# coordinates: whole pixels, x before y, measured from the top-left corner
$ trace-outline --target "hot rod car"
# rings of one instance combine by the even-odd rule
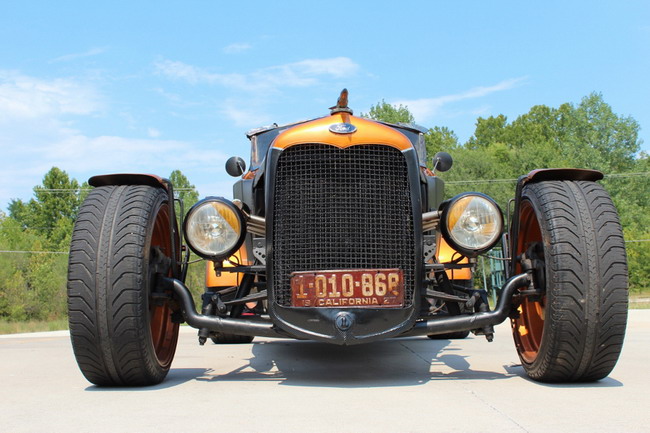
[[[93,188],[78,213],[71,242],[68,279],[69,326],[75,357],[84,376],[92,383],[105,386],[139,386],[160,383],[170,370],[182,322],[198,329],[199,343],[245,343],[257,336],[316,340],[337,345],[354,345],[395,337],[463,338],[470,332],[492,340],[495,325],[510,319],[517,353],[527,374],[535,380],[553,382],[592,381],[606,377],[616,364],[622,346],[627,318],[627,266],[622,232],[612,200],[598,182],[604,174],[587,169],[542,169],[520,176],[506,220],[496,202],[484,194],[469,192],[444,200],[444,183],[437,174],[451,168],[451,157],[443,152],[427,159],[423,129],[413,125],[384,123],[353,115],[344,90],[329,115],[314,120],[257,129],[247,133],[251,143],[250,169],[238,156],[227,160],[226,171],[236,178],[233,200],[210,196],[193,205],[185,215],[177,215],[173,186],[167,179],[145,174],[116,174],[91,177]],[[485,288],[473,288],[471,273],[480,257],[498,244],[502,244],[507,278],[494,305],[489,304]],[[191,253],[206,261],[206,284],[199,312],[186,283]]]

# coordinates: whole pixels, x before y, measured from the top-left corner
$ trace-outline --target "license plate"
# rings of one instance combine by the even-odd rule
[[[399,269],[356,269],[354,270],[337,270],[293,272],[291,276],[292,306],[297,307],[348,308],[367,308],[398,307],[404,305],[404,291],[403,272]]]

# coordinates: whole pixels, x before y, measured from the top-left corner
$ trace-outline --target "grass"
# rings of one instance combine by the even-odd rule
[[[629,302],[629,309],[650,309],[650,288],[645,288],[639,291],[635,291],[630,293]]]
[[[43,321],[8,321],[0,320],[0,335],[5,334],[25,333],[61,330],[68,330],[68,319],[59,319],[61,320]]]
[[[635,302],[631,300],[630,299],[629,308],[630,309],[650,309],[650,302]]]

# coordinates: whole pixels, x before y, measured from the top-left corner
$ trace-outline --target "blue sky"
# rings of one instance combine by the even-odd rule
[[[649,151],[650,2],[548,1],[539,3],[515,1],[319,2],[316,7],[305,1],[262,2],[172,1],[141,2],[29,1],[2,2],[0,13],[0,147],[5,163],[0,173],[0,209],[5,209],[11,198],[30,199],[33,188],[53,165],[82,181],[95,174],[115,172],[145,172],[168,176],[173,169],[179,169],[197,186],[201,195],[231,196],[232,179],[223,170],[225,160],[234,154],[248,159],[249,147],[244,133],[251,128],[275,122],[284,123],[325,115],[343,87],[349,88],[351,109],[362,113],[381,100],[407,105],[422,126],[450,126],[464,142],[473,132],[476,117],[503,114],[512,120],[538,103],[556,107],[565,102],[576,102],[593,91],[600,92],[617,114],[630,115],[640,122],[644,150]]]

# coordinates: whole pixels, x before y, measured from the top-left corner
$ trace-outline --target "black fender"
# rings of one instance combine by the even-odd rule
[[[119,173],[117,174],[109,174],[93,176],[87,181],[91,186],[95,187],[111,185],[146,185],[154,187],[160,187],[166,190],[168,193],[173,190],[172,184],[169,180],[153,174],[127,173]]]
[[[166,191],[168,196],[169,210],[171,215],[170,222],[170,227],[173,262],[172,260],[172,273],[174,278],[182,279],[181,264],[181,235],[175,211],[173,186],[170,180],[151,174],[129,173],[120,173],[116,174],[110,174],[93,176],[87,181],[91,186],[96,187],[115,185],[145,185],[153,187],[161,188]]]
[[[597,170],[569,168],[561,168],[559,169],[538,169],[530,171],[528,174],[520,177],[518,183],[522,183],[522,187],[527,183],[532,183],[541,181],[556,180],[571,180],[576,181],[580,180],[587,181],[597,181],[604,178],[604,174]]]
[[[519,217],[520,205],[523,188],[526,184],[544,181],[559,180],[584,181],[596,181],[604,179],[604,174],[597,170],[569,168],[554,168],[550,169],[538,169],[530,171],[529,173],[518,178],[514,200],[514,209],[511,226],[509,232],[509,239],[508,246],[510,258],[510,264],[508,276],[515,275],[517,259],[516,254],[516,247],[518,239],[519,225]]]

